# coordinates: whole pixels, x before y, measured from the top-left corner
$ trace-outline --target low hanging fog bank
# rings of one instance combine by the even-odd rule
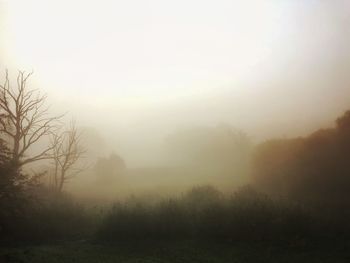
[[[145,89],[132,92],[130,96],[107,96],[96,89],[94,101],[80,100],[62,94],[54,100],[54,104],[59,110],[64,104],[64,108],[79,118],[81,126],[91,127],[104,141],[105,146],[98,145],[100,150],[105,150],[106,154],[113,152],[119,153],[130,167],[162,165],[165,138],[171,134],[200,126],[213,128],[221,124],[226,124],[243,131],[249,136],[253,143],[261,142],[272,137],[292,137],[305,135],[319,128],[332,125],[333,120],[349,107],[348,100],[350,96],[350,77],[347,73],[350,67],[350,41],[348,24],[349,19],[346,1],[326,2],[322,0],[306,4],[289,4],[279,15],[277,22],[283,23],[283,29],[275,33],[267,52],[263,58],[249,67],[246,73],[237,78],[232,71],[232,78],[207,82],[194,82],[193,87],[182,87],[180,92],[174,90],[165,93],[165,87],[157,94],[151,93],[151,80],[144,80]],[[102,91],[109,84],[116,90],[124,90],[127,95],[126,87],[102,81]],[[110,69],[114,78],[120,78],[120,73],[116,70]],[[84,75],[84,84],[92,77]],[[232,60],[233,64],[240,62]],[[37,79],[44,77],[39,75]],[[82,91],[81,96],[85,97]]]
[[[349,10],[347,1],[286,2],[282,4],[254,1],[244,4],[223,1],[214,8],[208,3],[203,3],[198,14],[196,0],[189,6],[181,1],[172,8],[163,6],[156,1],[144,6],[147,12],[135,16],[135,23],[121,13],[116,21],[112,1],[100,6],[101,19],[96,19],[96,25],[91,24],[90,15],[96,6],[90,4],[82,11],[77,4],[65,3],[52,9],[41,2],[47,13],[37,14],[35,9],[39,4],[35,2],[28,6],[26,15],[14,4],[2,2],[4,21],[12,26],[5,30],[1,29],[0,34],[6,41],[0,44],[0,54],[5,60],[0,62],[1,69],[9,68],[12,73],[18,68],[35,71],[30,85],[48,94],[48,99],[53,114],[65,112],[76,119],[78,127],[83,133],[83,140],[86,153],[84,160],[88,168],[81,174],[69,182],[68,187],[88,193],[92,185],[101,193],[131,193],[142,190],[161,189],[166,193],[168,188],[181,189],[198,184],[212,184],[221,188],[230,188],[249,182],[251,153],[255,146],[271,138],[283,139],[309,135],[316,130],[333,126],[334,120],[349,108],[350,88],[350,53]],[[23,15],[33,24],[32,30],[21,32],[22,22],[13,18]],[[45,31],[38,18],[44,18],[54,29]],[[58,46],[55,39],[72,39],[75,45],[67,43]],[[129,4],[119,6],[118,12],[134,10]],[[62,24],[56,22],[58,15],[66,15],[67,21]],[[50,35],[43,41],[36,43],[34,39],[42,39],[43,32]],[[255,12],[252,3],[259,4],[261,12]],[[75,22],[75,15],[79,10],[82,21]],[[22,44],[29,34],[33,36],[27,44]],[[180,14],[186,23],[179,20]],[[78,28],[81,35],[76,34]]]

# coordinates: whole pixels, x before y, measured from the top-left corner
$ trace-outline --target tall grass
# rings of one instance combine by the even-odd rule
[[[203,187],[196,187],[180,197],[161,200],[157,203],[149,204],[135,200],[115,204],[103,221],[97,235],[98,240],[108,242],[167,240],[191,239],[237,241],[272,241],[301,242],[305,239],[319,238],[325,230],[322,219],[311,213],[300,205],[280,200],[273,200],[265,195],[259,193],[248,187],[242,189],[231,195],[226,196],[212,187],[205,186]]]

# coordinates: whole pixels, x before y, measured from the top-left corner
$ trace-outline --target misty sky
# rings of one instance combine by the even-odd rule
[[[104,136],[111,136],[115,149],[132,162],[147,158],[153,151],[151,145],[159,144],[165,135],[177,129],[200,125],[214,125],[225,122],[244,130],[256,140],[276,137],[303,135],[321,126],[328,126],[334,118],[350,107],[350,26],[350,2],[345,0],[304,1],[222,0],[189,0],[169,1],[159,0],[101,1],[63,0],[0,0],[0,70],[34,70],[35,75],[31,83],[47,92],[57,109],[70,110],[83,125],[96,127]]]

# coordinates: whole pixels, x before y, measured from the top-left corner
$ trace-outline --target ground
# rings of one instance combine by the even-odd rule
[[[147,263],[176,262],[180,263],[189,262],[242,262],[246,263],[253,262],[277,262],[281,263],[286,262],[305,262],[310,263],[315,262],[319,263],[324,262],[350,262],[350,255],[345,245],[330,249],[326,247],[321,248],[311,247],[279,246],[253,243],[249,244],[207,244],[190,241],[189,242],[155,243],[148,243],[147,245],[125,244],[103,245],[85,241],[74,242],[58,244],[0,248],[0,263],[10,263],[14,262],[29,263],[77,263],[81,262],[88,263],[114,263],[119,262],[126,263],[143,262]]]

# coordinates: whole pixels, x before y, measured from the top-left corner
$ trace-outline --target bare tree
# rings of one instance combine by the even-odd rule
[[[79,161],[83,156],[85,149],[81,145],[81,133],[79,133],[77,129],[74,121],[72,121],[69,128],[60,133],[56,133],[52,135],[51,146],[53,149],[53,157],[54,169],[52,179],[52,184],[54,188],[58,191],[62,191],[65,182],[84,170],[84,167],[78,165]]]
[[[58,121],[62,116],[51,117],[48,113],[49,108],[45,105],[47,97],[35,89],[29,89],[27,86],[28,80],[32,73],[18,72],[15,88],[11,88],[8,72],[6,71],[4,84],[0,85],[0,135],[5,135],[6,139],[9,143],[11,164],[19,171],[23,165],[45,159],[52,159],[51,153],[55,146],[49,145],[33,156],[28,156],[27,152],[31,147],[45,137],[52,134],[57,127]]]

